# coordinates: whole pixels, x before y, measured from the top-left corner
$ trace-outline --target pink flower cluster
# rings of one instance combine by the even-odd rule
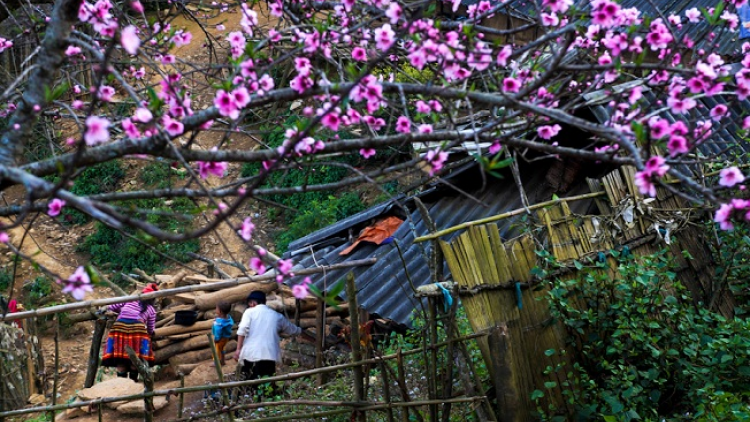
[[[635,173],[635,184],[639,189],[640,194],[656,197],[656,191],[655,180],[664,176],[670,168],[663,157],[657,156],[653,156],[645,163],[644,170]]]
[[[0,37],[0,53],[1,53],[5,50],[10,48],[13,46],[13,42],[4,38]]]
[[[444,151],[441,151],[438,149],[427,151],[424,159],[430,166],[429,172],[430,176],[432,176],[440,171],[443,167],[448,157],[448,153]]]
[[[80,301],[84,299],[86,292],[92,292],[93,289],[90,278],[84,267],[79,266],[73,274],[66,280],[61,281],[57,280],[58,284],[62,283],[64,286],[62,290],[62,293],[70,294],[74,299]]]
[[[729,203],[725,203],[720,206],[715,213],[714,217],[714,221],[717,222],[722,230],[734,230],[734,221],[741,221],[750,222],[750,201],[743,199],[732,199]]]
[[[218,90],[214,100],[214,105],[222,116],[228,117],[234,120],[238,118],[242,109],[250,102],[250,95],[248,91],[245,87],[239,87],[227,93],[225,90]]]
[[[244,220],[238,232],[242,239],[247,242],[251,240],[253,231],[255,229],[255,225],[252,222],[250,217],[244,218]]]
[[[311,280],[309,277],[305,277],[303,281],[299,284],[292,286],[292,293],[294,297],[301,300],[306,298],[309,293],[309,285],[311,284]]]
[[[207,179],[210,175],[214,175],[221,178],[225,175],[228,165],[226,162],[218,162],[208,161],[210,162],[197,161],[199,176],[203,179]]]
[[[58,198],[53,198],[48,204],[48,210],[47,214],[52,217],[56,217],[60,214],[66,203],[65,201]]]
[[[113,5],[109,0],[99,0],[93,4],[86,1],[82,2],[78,11],[78,17],[81,22],[89,22],[100,35],[111,38],[115,36],[117,30],[119,25],[111,12]]]

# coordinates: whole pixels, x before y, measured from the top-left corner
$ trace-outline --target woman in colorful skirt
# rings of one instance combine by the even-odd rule
[[[151,341],[155,326],[156,312],[153,306],[154,299],[109,305],[108,310],[119,313],[118,318],[111,328],[109,332],[102,359],[102,366],[109,367],[117,367],[117,377],[127,377],[129,372],[130,378],[137,382],[138,374],[127,353],[126,347],[130,347],[135,352],[137,356],[145,361],[150,365],[154,365],[154,356]],[[154,283],[150,283],[143,289],[142,294],[158,291],[158,287]]]

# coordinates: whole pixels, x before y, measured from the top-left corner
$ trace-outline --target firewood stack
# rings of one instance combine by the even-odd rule
[[[297,344],[296,349],[304,349],[304,354],[298,350],[285,350],[285,362],[294,362],[304,365],[310,363],[310,353],[314,362],[315,350],[314,343],[317,314],[318,300],[312,296],[299,301],[299,309],[290,287],[274,282],[253,282],[212,292],[197,292],[185,293],[161,299],[161,309],[158,313],[153,343],[156,364],[164,365],[168,363],[177,372],[187,373],[199,363],[213,358],[207,334],[211,332],[218,302],[225,301],[233,305],[230,314],[234,321],[234,337],[225,348],[225,352],[233,352],[236,348],[236,331],[243,313],[247,308],[245,300],[249,293],[255,290],[264,291],[267,295],[267,305],[273,309],[284,314],[294,323],[299,311],[299,324],[306,334],[293,340],[285,340],[282,345],[287,349],[287,344]],[[336,336],[348,323],[348,304],[341,304],[335,307],[326,307],[325,330],[327,348],[341,342]],[[187,276],[184,272],[174,276],[164,275],[156,275],[152,278],[159,284],[160,289],[179,287],[186,285],[211,283],[226,280],[210,279],[200,276]],[[197,311],[196,321],[190,326],[176,324],[177,311]]]

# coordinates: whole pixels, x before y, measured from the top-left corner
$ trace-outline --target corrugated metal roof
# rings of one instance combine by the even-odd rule
[[[716,36],[712,41],[703,41],[699,43],[699,47],[709,49],[723,55],[729,55],[740,54],[740,44],[746,40],[739,40],[739,30],[732,32],[723,28],[712,27],[703,19],[698,23],[688,23],[685,15],[685,11],[692,8],[703,9],[715,8],[717,4],[716,0],[621,0],[617,2],[624,8],[635,8],[641,12],[641,16],[648,16],[655,19],[659,17],[656,8],[666,15],[673,13],[681,17],[683,24],[681,29],[675,29],[675,34],[679,37],[674,45],[681,45],[680,40],[687,34],[694,40],[702,39],[713,29]],[[514,16],[535,16],[538,7],[533,0],[509,0],[503,2],[505,8],[499,11]],[[579,1],[575,1],[575,6],[580,10],[587,10],[590,6],[590,1]],[[462,0],[462,4],[466,6],[478,3],[481,0]],[[499,0],[490,0],[490,3],[495,4]]]
[[[359,304],[368,311],[409,325],[412,312],[420,306],[420,302],[414,298],[410,281],[416,287],[432,282],[427,262],[431,242],[413,244],[413,238],[429,233],[419,212],[414,208],[412,197],[402,201],[408,212],[408,218],[393,235],[395,242],[385,245],[363,244],[348,256],[340,256],[339,252],[348,246],[349,242],[329,246],[315,252],[300,254],[294,258],[295,264],[304,268],[374,257],[378,258],[377,264],[367,267],[360,267],[353,270],[356,280]],[[478,200],[474,200],[449,189],[423,196],[423,200],[439,230],[462,223],[494,215],[522,207],[519,193],[512,179],[487,179],[487,186],[483,189],[475,182],[482,179],[477,173],[466,178],[474,181],[474,185],[464,183],[459,185]],[[524,184],[529,187],[530,201],[537,202],[551,198],[551,193],[544,179],[546,174],[547,164],[543,163],[524,171]],[[314,285],[323,290],[331,287],[348,273],[349,268],[311,276]],[[510,238],[518,233],[516,225],[519,221],[520,217],[498,221],[502,238]],[[451,240],[461,232],[445,235],[442,240]],[[366,212],[367,218],[356,218],[351,221],[370,219],[373,214]],[[589,204],[577,204],[576,208],[587,207]],[[292,279],[291,284],[299,283],[301,279]],[[337,222],[338,232],[344,226]],[[373,209],[386,210],[382,205]],[[581,185],[581,191],[589,191]],[[450,273],[445,266],[446,277]]]
[[[689,124],[699,121],[711,121],[710,110],[720,103],[728,106],[730,115],[734,119],[723,119],[719,122],[713,122],[711,136],[696,148],[704,155],[721,158],[739,158],[746,162],[750,161],[750,143],[737,135],[741,128],[741,117],[750,113],[750,100],[744,100],[740,101],[733,98],[726,98],[722,96],[707,97],[696,98],[697,106],[686,115],[674,115],[668,110],[661,112],[659,116],[671,122],[682,120]],[[601,124],[610,117],[610,109],[604,105],[597,105],[589,107]],[[646,103],[643,107],[657,106],[657,99],[653,93],[646,91],[644,97]]]

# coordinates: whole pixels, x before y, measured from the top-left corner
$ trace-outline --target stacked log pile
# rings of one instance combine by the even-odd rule
[[[317,317],[318,300],[312,296],[302,300],[296,300],[288,286],[276,283],[253,282],[213,292],[198,292],[182,294],[163,299],[161,309],[158,313],[153,343],[156,364],[169,364],[177,372],[187,373],[199,363],[213,358],[207,334],[211,332],[216,312],[216,305],[223,301],[231,304],[231,315],[235,323],[232,339],[225,348],[225,352],[233,352],[236,348],[236,332],[243,313],[247,308],[245,300],[249,293],[255,290],[264,291],[267,295],[267,306],[287,316],[291,322],[297,323],[307,334],[290,343],[307,343],[310,347],[299,347],[293,351],[285,351],[285,361],[307,364],[315,359],[314,338],[318,336],[315,332]],[[344,304],[326,307],[324,334],[327,348],[341,342],[336,336],[348,323],[348,306]],[[202,276],[189,276],[181,273],[174,276],[157,275],[152,278],[160,285],[160,289],[178,287],[191,284],[203,284],[221,281],[217,279],[209,279]],[[175,317],[178,311],[197,311],[197,319],[194,324],[188,326],[176,324]]]

